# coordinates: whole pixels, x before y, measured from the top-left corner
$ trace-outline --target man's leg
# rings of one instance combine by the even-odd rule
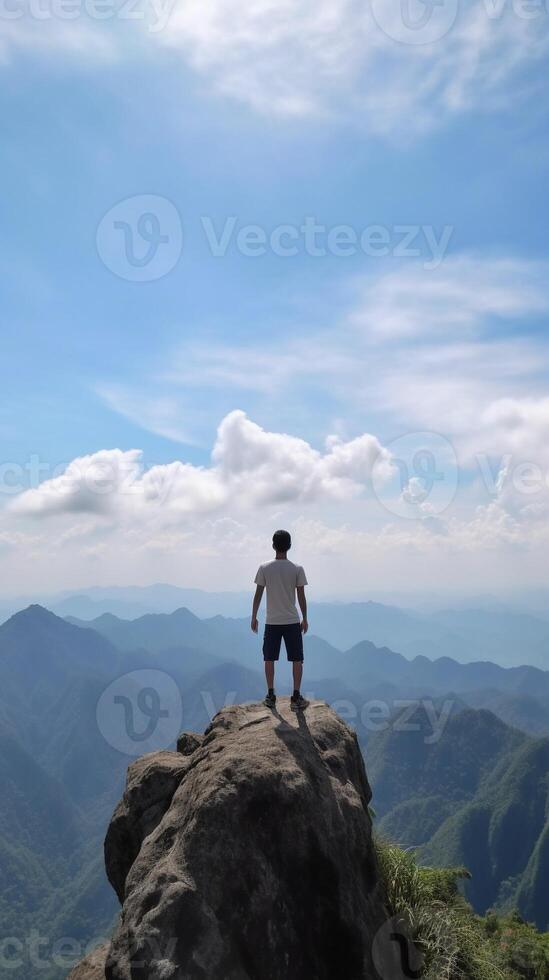
[[[303,674],[303,661],[293,661],[293,674],[294,694],[300,692],[301,683]]]
[[[276,699],[274,688],[275,662],[279,656],[282,636],[279,628],[266,624],[265,628],[263,644],[263,653],[265,664],[265,673],[268,690],[265,700],[265,704],[269,707],[274,707],[276,703]]]
[[[275,660],[265,660],[265,673],[267,685],[269,691],[274,690]]]
[[[293,710],[298,709],[302,709],[308,706],[308,702],[301,695],[300,689],[303,672],[303,638],[300,623],[287,626],[284,631],[284,637],[288,659],[292,663],[294,690],[291,699],[291,706]]]

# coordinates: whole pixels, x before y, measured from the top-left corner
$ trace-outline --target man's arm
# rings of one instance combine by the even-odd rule
[[[253,601],[252,615],[251,622],[251,628],[254,633],[258,633],[258,624],[257,615],[261,602],[264,590],[264,586],[257,585],[256,590]]]
[[[297,597],[298,601],[301,611],[302,615],[302,619],[301,628],[303,633],[307,633],[308,629],[307,610],[307,602],[305,594],[305,586],[297,586]]]

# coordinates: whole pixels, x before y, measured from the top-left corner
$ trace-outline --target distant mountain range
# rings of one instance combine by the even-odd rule
[[[193,588],[183,588],[163,583],[146,586],[93,587],[82,591],[72,591],[54,595],[48,595],[0,601],[0,620],[5,619],[31,604],[40,604],[62,617],[71,616],[91,620],[105,613],[110,613],[128,619],[135,618],[150,613],[168,613],[185,606],[201,617],[210,617],[218,614],[235,617],[244,616],[250,609],[250,596],[248,592],[210,592]]]
[[[107,613],[92,623],[68,621],[35,604],[0,626],[0,719],[2,798],[0,810],[0,879],[9,882],[0,902],[3,935],[26,937],[33,927],[50,936],[89,939],[109,928],[116,906],[98,858],[106,825],[122,787],[129,756],[111,745],[101,732],[97,712],[103,693],[115,680],[134,671],[157,670],[175,683],[181,702],[181,728],[202,731],[223,703],[260,699],[264,690],[260,638],[250,633],[248,619],[198,618],[185,608],[170,614],[150,614],[130,622]],[[490,663],[460,664],[450,659],[408,658],[364,640],[343,653],[321,638],[306,636],[306,690],[334,705],[354,725],[368,753],[368,767],[381,828],[408,843],[421,845],[430,859],[446,863],[445,853],[476,865],[471,896],[480,909],[487,902],[515,902],[539,922],[539,895],[548,896],[539,876],[545,865],[544,828],[540,825],[545,740],[527,736],[548,731],[549,674],[533,667],[502,668]],[[438,741],[425,742],[426,730],[419,737],[396,730],[389,720],[379,732],[379,704],[385,719],[402,709],[402,698],[432,701],[432,710],[447,723]],[[498,838],[491,832],[505,803],[525,827],[520,861],[510,865],[499,858]],[[28,962],[20,971],[9,971],[14,980],[61,980],[68,970],[35,971]],[[480,858],[487,847],[491,864],[486,893],[473,891],[483,873]],[[279,664],[279,690],[288,691],[290,677],[287,664]],[[479,853],[468,844],[476,839],[476,820],[484,820]],[[531,777],[527,786],[519,780],[522,763]],[[523,731],[509,728],[502,720],[507,714]],[[520,803],[522,791],[531,803],[531,812]],[[500,718],[483,709],[488,701]],[[432,736],[432,717],[424,722]],[[449,703],[449,719],[440,714]],[[499,785],[506,799],[495,795]]]
[[[433,659],[448,656],[460,662],[488,660],[503,666],[533,665],[549,670],[549,602],[543,603],[545,592],[531,596],[532,611],[526,608],[524,598],[514,606],[492,598],[474,606],[458,602],[454,608],[432,610],[400,608],[396,605],[370,601],[348,602],[310,602],[310,619],[315,634],[342,651],[367,638],[378,646],[386,646],[410,657],[421,655]],[[197,589],[185,589],[161,583],[144,587],[97,587],[84,591],[40,598],[40,603],[60,616],[92,621],[108,613],[123,619],[137,619],[152,613],[170,613],[184,607],[199,617],[209,619],[219,615],[229,618],[249,618],[251,592],[208,592]],[[29,603],[23,600],[0,603],[0,615],[6,618]]]
[[[345,649],[366,638],[378,646],[387,646],[408,657],[423,656],[433,659],[445,656],[463,663],[488,660],[503,666],[533,665],[544,669],[549,667],[549,623],[528,614],[499,610],[495,612],[473,608],[441,611],[428,614],[415,613],[373,602],[343,604],[312,604],[310,618],[312,627],[317,634],[339,648]]]
[[[448,657],[432,660],[422,655],[410,660],[386,647],[380,648],[365,640],[343,652],[312,633],[305,638],[306,660],[306,684],[314,683],[312,693],[319,693],[318,682],[333,681],[335,698],[338,685],[344,685],[356,704],[379,695],[392,703],[404,697],[431,697],[451,693],[470,706],[489,708],[503,720],[533,734],[549,733],[549,673],[527,666],[504,668],[489,662],[461,664]],[[89,622],[70,618],[72,624],[96,630],[121,651],[145,650],[158,655],[169,650],[177,662],[177,650],[183,636],[187,650],[194,651],[194,657],[186,658],[204,669],[222,661],[231,660],[249,669],[261,669],[260,640],[250,632],[248,619],[236,620],[218,616],[203,621],[186,609],[180,609],[170,614],[151,614],[129,621],[107,614]]]

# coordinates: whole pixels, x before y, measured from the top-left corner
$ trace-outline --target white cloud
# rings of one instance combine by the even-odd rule
[[[537,457],[536,461],[549,463],[549,396],[538,399],[528,398],[504,398],[491,403],[483,414],[481,422],[493,435],[494,439],[502,449],[518,453],[524,458]],[[541,447],[543,456],[538,455]]]
[[[243,426],[240,433],[224,433],[218,441],[220,460],[207,469],[176,463],[160,468],[152,482],[145,473],[135,479],[136,494],[123,492],[121,487],[107,496],[111,509],[99,512],[74,472],[83,470],[81,462],[71,468],[76,506],[67,506],[67,486],[58,501],[59,490],[50,481],[18,498],[15,512],[3,512],[0,544],[9,549],[11,589],[42,589],[46,578],[50,589],[96,584],[99,567],[102,584],[123,582],[141,584],[160,580],[210,589],[235,589],[249,587],[258,561],[269,556],[269,538],[276,526],[288,526],[293,532],[296,557],[305,563],[316,597],[323,593],[367,596],[369,590],[412,590],[448,588],[482,589],[489,579],[491,590],[507,586],[510,574],[526,583],[537,582],[546,560],[549,533],[547,521],[510,510],[502,486],[493,501],[479,508],[474,501],[461,513],[453,507],[445,512],[414,521],[394,519],[359,482],[345,499],[342,519],[341,488],[330,484],[333,474],[362,478],[370,462],[370,437],[334,447],[341,452],[318,453],[299,439],[296,448],[318,473],[315,491],[304,500],[297,490],[284,501],[265,499],[261,479],[258,484],[259,497],[250,491],[250,481],[265,477],[269,465],[276,481],[280,464],[300,470],[303,460],[288,460],[286,453],[292,442],[277,446],[278,433],[263,433],[239,413],[223,422],[227,428]],[[244,452],[233,457],[233,448],[244,439]],[[88,462],[98,475],[93,457]]]
[[[139,481],[141,452],[137,450],[123,451],[117,450],[105,450],[73,460],[60,475],[44,481],[39,487],[25,491],[12,499],[8,509],[15,513],[37,516],[70,513],[105,515],[111,514],[113,500],[126,493],[131,494]]]
[[[232,412],[220,425],[213,458],[224,478],[237,494],[242,493],[255,504],[305,501],[325,497],[344,500],[359,494],[370,478],[373,466],[380,455],[388,461],[389,456],[374,436],[367,434],[346,443],[330,439],[327,453],[323,454],[314,449],[304,440],[283,434],[266,432],[250,420],[241,412]]]
[[[504,398],[490,404],[479,419],[487,447],[487,460],[480,460],[480,466],[487,483],[493,478],[487,461],[497,455],[498,459],[496,490],[498,502],[511,514],[524,521],[535,522],[546,519],[549,512],[549,397],[536,399],[527,397],[523,398]]]
[[[549,312],[548,263],[529,261],[508,257],[495,259],[467,254],[448,257],[435,269],[426,271],[419,262],[413,262],[364,285],[362,301],[350,320],[357,328],[376,339],[383,337],[388,339],[431,338],[443,343],[456,338],[464,340],[498,321],[510,322],[536,314]]]
[[[178,460],[145,471],[140,451],[105,450],[73,461],[63,474],[15,497],[3,518],[17,523],[1,535],[13,552],[31,548],[34,555],[49,547],[51,558],[72,555],[85,567],[101,558],[112,568],[118,561],[118,554],[134,555],[138,566],[150,561],[167,570],[182,552],[202,563],[228,549],[243,563],[260,550],[269,528],[281,523],[294,527],[302,549],[310,556],[331,555],[345,562],[357,575],[361,565],[395,569],[399,562],[409,569],[416,562],[458,560],[462,573],[468,562],[510,550],[536,555],[548,536],[544,520],[549,500],[546,483],[535,498],[518,484],[512,463],[493,472],[493,486],[483,486],[484,504],[479,505],[480,476],[461,502],[436,513],[420,492],[417,520],[398,519],[378,501],[371,487],[372,467],[380,463],[389,477],[393,466],[391,453],[370,433],[347,441],[328,436],[324,453],[298,437],[264,430],[239,410],[221,420],[209,466],[197,466]],[[504,403],[487,413],[490,425],[529,436],[531,418],[538,428],[537,439],[545,436],[549,419],[547,404]],[[42,537],[17,539],[22,520],[41,518]],[[422,489],[413,475],[407,488],[414,500]],[[341,525],[342,503],[348,523]],[[338,578],[337,563],[331,572]]]
[[[332,429],[333,418],[344,418],[348,433],[360,431],[366,420],[376,419],[376,429],[392,437],[418,429],[433,429],[455,438],[462,457],[473,458],[476,451],[489,452],[510,444],[491,420],[490,406],[508,398],[543,400],[549,368],[549,344],[531,328],[531,320],[549,315],[549,264],[510,257],[491,258],[465,254],[446,258],[440,267],[426,271],[419,262],[393,264],[393,269],[349,284],[350,311],[336,314],[330,330],[279,325],[276,344],[262,338],[260,343],[189,345],[166,356],[166,369],[140,381],[138,388],[123,396],[122,411],[132,404],[134,421],[161,433],[186,430],[188,442],[195,436],[195,391],[201,391],[200,436],[204,434],[208,410],[224,415],[234,403],[286,427],[287,412],[298,418],[309,439]],[[159,411],[146,407],[156,399],[163,409],[170,405],[171,416],[164,415],[157,425]]]
[[[520,69],[543,51],[547,41],[546,17],[532,19],[522,19],[510,5],[499,5],[500,16],[489,16],[495,5],[454,0],[432,9],[433,22],[422,35],[425,40],[441,32],[443,36],[429,44],[403,43],[398,4],[376,2],[373,17],[371,5],[353,0],[257,0],[180,0],[159,39],[180,53],[195,70],[207,77],[215,89],[246,103],[261,112],[280,115],[351,114],[378,131],[397,135],[435,125],[447,114],[479,106],[484,109],[494,106],[503,89],[510,98],[509,83],[514,77],[513,98],[517,93],[516,77]],[[417,41],[419,36],[412,31],[404,39]],[[435,18],[444,18],[438,32]]]
[[[95,392],[108,406],[132,422],[138,417],[141,426],[173,441],[191,444],[195,442],[194,436],[188,429],[182,425],[177,398],[172,395],[161,394],[151,399],[142,391],[133,391],[118,384],[101,383],[96,385]]]
[[[366,434],[346,443],[334,438],[325,453],[321,453],[304,440],[282,433],[267,432],[238,410],[229,414],[220,424],[212,454],[212,466],[204,467],[178,461],[144,470],[141,451],[106,450],[73,460],[62,475],[44,481],[39,487],[26,491],[15,497],[8,508],[13,514],[39,517],[83,513],[132,521],[151,519],[167,523],[231,507],[244,512],[251,507],[322,500],[344,500],[359,496],[367,485],[376,459],[389,466],[389,455],[374,436]]]
[[[315,599],[326,593],[343,597],[367,597],[369,593],[456,590],[471,594],[475,589],[497,591],[521,580],[524,586],[539,582],[545,568],[549,533],[547,522],[526,523],[510,515],[497,502],[462,519],[442,516],[436,529],[424,521],[390,522],[375,528],[364,528],[362,512],[367,504],[363,501],[345,510],[345,524],[339,509],[331,515],[324,506],[291,505],[276,509],[249,510],[236,516],[223,515],[195,516],[182,525],[166,526],[137,517],[130,523],[114,522],[95,530],[94,537],[60,540],[60,531],[66,519],[58,516],[40,524],[41,535],[21,534],[18,543],[13,542],[9,552],[10,586],[13,592],[39,591],[42,595],[47,580],[49,591],[66,588],[83,588],[95,584],[145,584],[161,581],[208,589],[251,589],[258,562],[270,556],[270,538],[276,526],[288,526],[293,534],[295,559],[305,564]]]
[[[526,547],[533,543],[540,544],[531,527],[523,525],[495,501],[484,507],[480,507],[466,519],[449,516],[439,518],[435,531],[429,521],[409,521],[402,523],[388,523],[378,530],[360,530],[350,524],[331,526],[318,519],[302,518],[295,523],[301,541],[305,542],[308,551],[320,554],[328,552],[345,555],[358,561],[362,555],[369,555],[369,561],[381,559],[384,552],[400,554],[413,552],[424,557],[434,558],[441,555],[464,554],[478,555],[487,551],[493,552],[506,547]],[[548,530],[543,539],[549,537]]]
[[[129,18],[124,7],[116,0],[105,22],[90,16],[82,2],[76,19],[68,21],[56,16],[52,5],[49,17],[38,20],[27,9],[21,19],[3,21],[0,61],[8,62],[20,48],[53,55],[60,50],[76,57],[79,64],[110,57],[160,58],[168,47],[215,92],[244,103],[259,113],[290,118],[318,117],[349,118],[368,129],[400,140],[440,124],[453,114],[474,109],[504,108],[528,91],[520,73],[546,52],[548,40],[545,10],[528,19],[519,15],[517,5],[489,0],[450,0],[432,7],[432,26],[442,36],[428,44],[401,43],[402,21],[399,0],[375,0],[373,6],[358,0],[183,0],[138,4]],[[416,42],[419,36],[411,31],[406,39]],[[437,18],[443,18],[443,30],[438,31]]]

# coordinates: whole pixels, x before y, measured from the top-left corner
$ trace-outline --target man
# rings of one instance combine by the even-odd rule
[[[251,628],[253,632],[258,633],[257,616],[265,587],[267,591],[267,611],[263,645],[263,653],[268,691],[264,704],[272,709],[277,705],[274,687],[275,662],[279,658],[281,642],[284,638],[288,661],[292,662],[294,691],[291,700],[291,708],[295,711],[306,708],[309,702],[301,696],[300,690],[303,671],[303,636],[308,629],[305,589],[307,582],[304,569],[288,560],[287,553],[291,547],[291,537],[288,531],[278,529],[273,536],[272,544],[275,551],[275,559],[260,566],[255,578],[256,590],[253,602]],[[295,604],[296,592],[302,615],[301,621]]]

